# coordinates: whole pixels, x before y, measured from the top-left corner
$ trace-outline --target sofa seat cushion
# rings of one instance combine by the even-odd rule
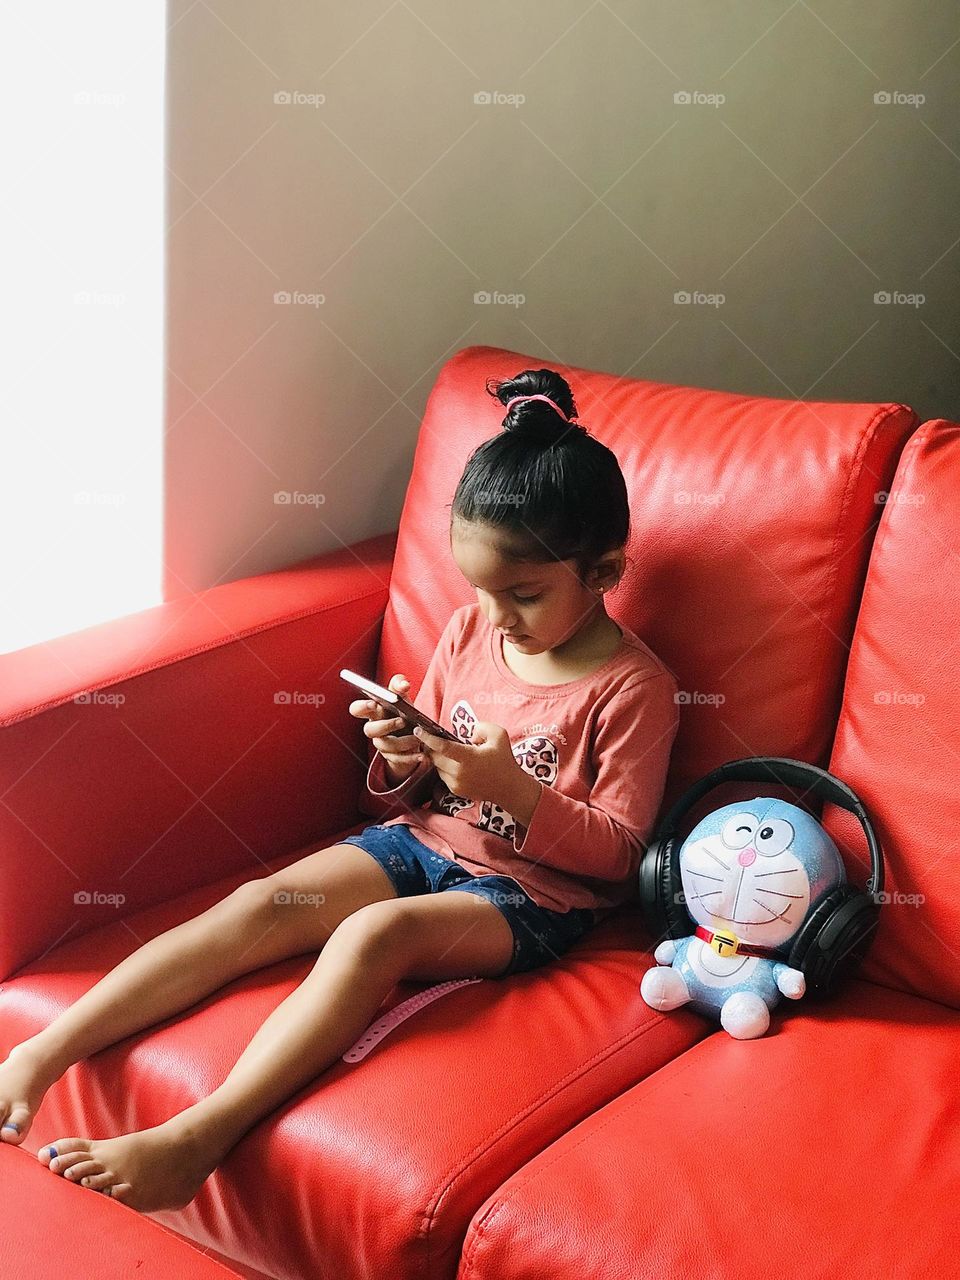
[[[893,1276],[903,1280],[956,1274],[960,1249],[960,1098],[956,1065],[960,1057],[960,1015],[940,1004],[853,979],[829,1005],[792,1008],[760,1040],[740,1041],[718,1031],[651,1075],[560,1139],[499,1188],[476,1215],[467,1237],[458,1280],[640,1280],[649,1277],[707,1277],[725,1280],[771,1275],[838,1280]]]
[[[293,1280],[308,1275],[439,1279],[456,1273],[463,1238],[473,1214],[501,1182],[573,1125],[709,1033],[710,1025],[689,1011],[664,1019],[641,1002],[638,983],[650,960],[635,909],[626,907],[608,917],[559,960],[535,971],[475,982],[449,991],[401,1023],[359,1062],[339,1061],[248,1132],[187,1208],[150,1215],[186,1236],[267,1275]],[[48,1092],[23,1145],[34,1152],[60,1135],[110,1136],[159,1123],[217,1088],[266,1016],[308,973],[315,957],[307,953],[242,977],[184,1012],[74,1065]],[[220,900],[242,877],[233,877],[70,940],[17,973],[0,988],[0,1054],[45,1025],[140,943]],[[432,984],[404,982],[384,1002],[385,1009]],[[259,869],[265,875],[309,851],[305,849]]]
[[[3,1207],[3,1230],[0,1234],[0,1275],[5,1280],[61,1280],[65,1275],[101,1280],[126,1277],[149,1280],[237,1280],[237,1273],[167,1229],[115,1201],[55,1176],[29,1153],[4,1142],[0,1146],[0,1203]]]

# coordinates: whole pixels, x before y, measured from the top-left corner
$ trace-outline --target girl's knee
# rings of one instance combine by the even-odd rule
[[[231,910],[238,910],[245,915],[271,915],[282,902],[282,884],[272,875],[246,881],[235,888],[218,906]]]
[[[331,935],[330,944],[338,943],[364,962],[382,963],[388,960],[395,965],[402,965],[410,952],[418,931],[413,914],[404,898],[368,903],[344,918]]]

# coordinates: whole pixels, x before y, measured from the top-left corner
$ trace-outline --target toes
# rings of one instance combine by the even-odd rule
[[[27,1136],[27,1131],[33,1117],[33,1112],[22,1102],[14,1102],[8,1113],[3,1118],[3,1125],[0,1125],[0,1142],[11,1142],[15,1144],[22,1142]],[[0,1110],[0,1116],[7,1109],[3,1106]]]
[[[113,1170],[100,1173],[86,1175],[81,1178],[81,1185],[89,1187],[93,1190],[100,1191],[107,1189],[108,1195],[110,1186],[118,1180]]]
[[[21,1143],[26,1135],[32,1117],[30,1111],[22,1105],[16,1105],[11,1109],[10,1113],[0,1128],[0,1141],[15,1145]]]
[[[81,1178],[87,1175],[99,1174],[103,1172],[105,1167],[103,1163],[94,1159],[85,1159],[81,1158],[65,1170],[64,1176],[68,1181],[79,1182]]]
[[[113,1198],[124,1203],[128,1202],[133,1190],[132,1185],[126,1182],[112,1185],[105,1194],[111,1194]]]
[[[71,1170],[73,1166],[86,1160],[89,1158],[86,1152],[77,1152],[59,1156],[51,1160],[48,1167],[53,1172],[64,1176]]]
[[[41,1163],[49,1166],[53,1160],[75,1151],[84,1152],[89,1150],[89,1140],[81,1138],[62,1138],[53,1143],[39,1149],[37,1156]]]

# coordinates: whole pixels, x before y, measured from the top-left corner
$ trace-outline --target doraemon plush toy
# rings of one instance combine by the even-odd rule
[[[762,1036],[769,1027],[770,1013],[782,996],[799,1000],[807,986],[802,972],[783,963],[791,942],[812,908],[847,879],[837,846],[816,819],[802,809],[778,799],[759,797],[717,808],[694,827],[679,849],[679,864],[685,907],[697,927],[691,936],[661,941],[653,954],[658,965],[645,972],[640,990],[645,1003],[662,1012],[687,1004],[717,1017],[727,1032],[740,1040]]]

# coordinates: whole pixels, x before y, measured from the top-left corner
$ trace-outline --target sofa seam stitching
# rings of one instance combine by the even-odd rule
[[[623,1036],[618,1040],[600,1050],[585,1062],[580,1064],[555,1084],[553,1088],[506,1121],[496,1130],[481,1141],[443,1176],[439,1192],[434,1192],[434,1204],[421,1219],[419,1236],[427,1241],[427,1262],[430,1262],[431,1230],[442,1200],[459,1178],[469,1170],[479,1156],[491,1150],[501,1138],[523,1120],[527,1120],[546,1104],[560,1095],[568,1086],[584,1076],[599,1061],[612,1057],[615,1053],[639,1040],[662,1023],[663,1019],[653,1019],[644,1026]]]
[[[667,1081],[674,1081],[677,1075],[696,1065],[696,1061],[692,1059],[678,1067],[672,1074],[663,1069],[678,1062],[680,1058],[720,1033],[714,1032],[691,1046],[680,1055],[649,1074],[604,1105],[604,1109],[608,1107],[614,1108],[617,1101],[626,1098],[631,1091],[649,1083],[651,1090],[658,1089]],[[505,1196],[496,1202],[477,1226],[474,1234],[477,1242],[470,1249],[469,1257],[463,1254],[470,1268],[483,1230],[509,1202],[513,1195],[523,1187],[530,1178],[529,1172],[526,1181],[520,1176],[545,1153],[538,1153],[510,1178],[516,1183],[509,1197]],[[541,1177],[560,1159],[567,1156],[622,1117],[618,1114],[608,1116],[602,1123],[592,1128],[571,1145],[566,1146],[541,1165],[534,1173],[537,1178]],[[631,1099],[622,1110],[629,1112],[645,1101],[645,1097]],[[561,1134],[551,1145],[561,1144],[566,1134]],[[584,1124],[598,1113],[594,1112],[578,1123]],[[468,1273],[460,1280],[468,1280]]]

